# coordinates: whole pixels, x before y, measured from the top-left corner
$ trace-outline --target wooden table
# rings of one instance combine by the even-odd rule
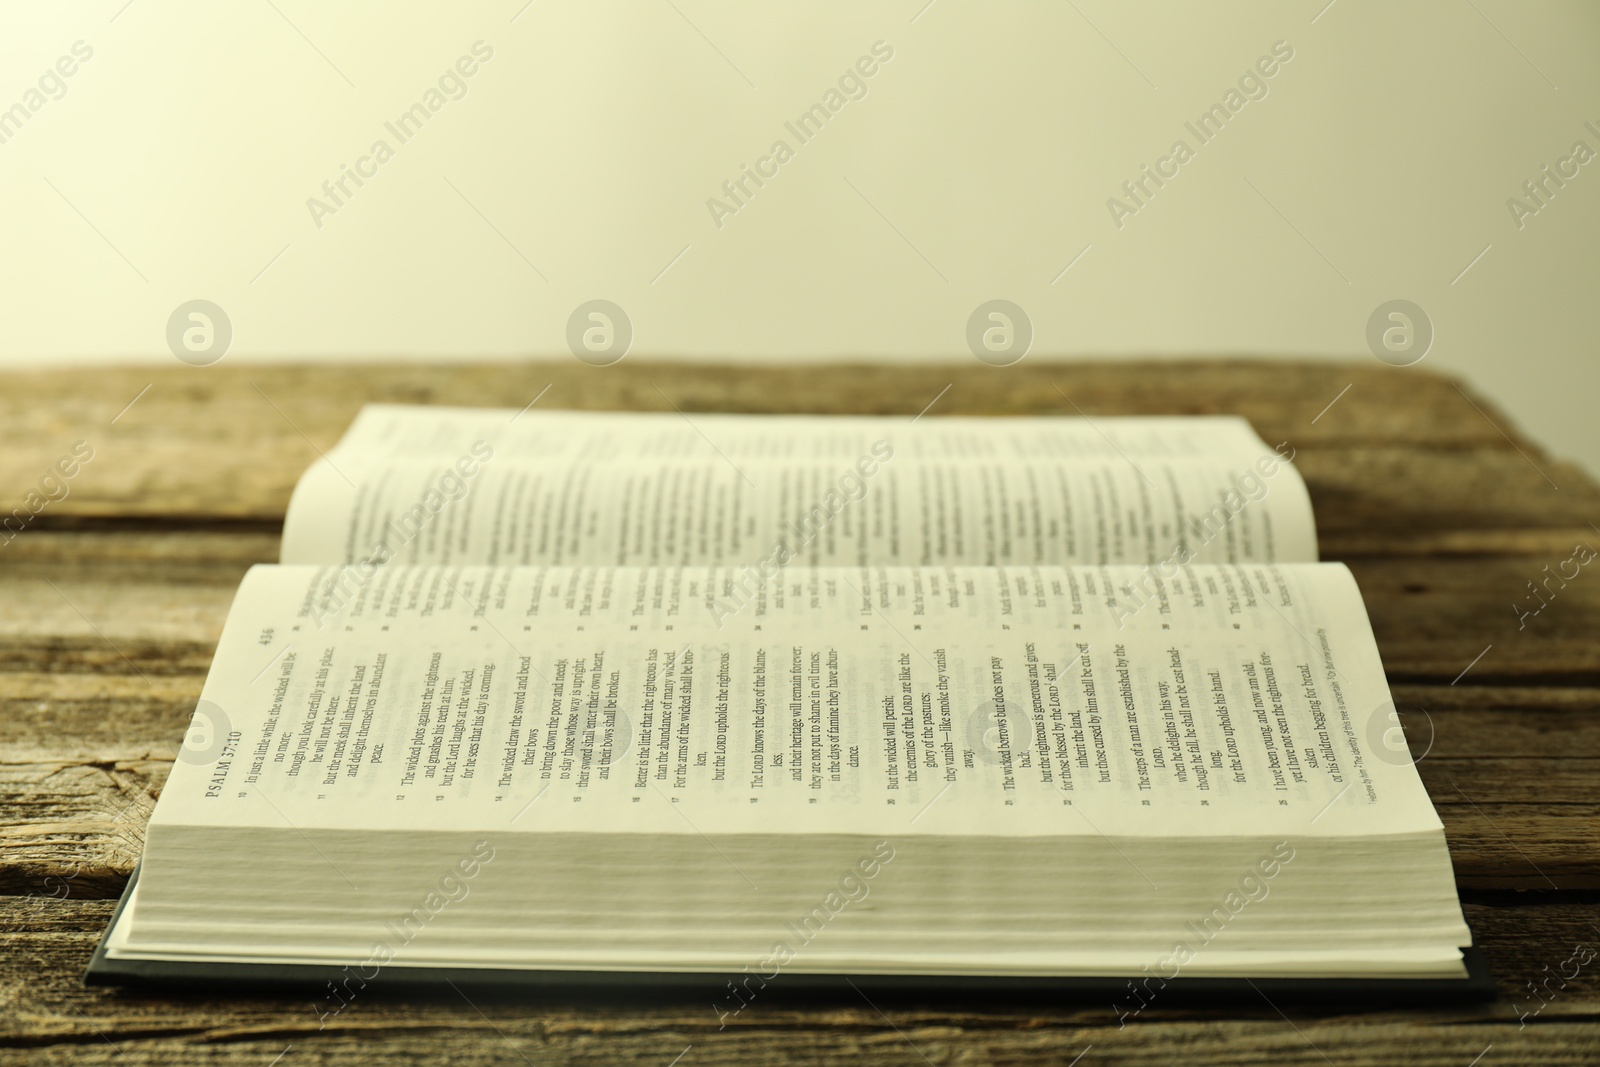
[[[1569,978],[1575,949],[1600,950],[1600,563],[1545,596],[1547,607],[1520,619],[1513,605],[1538,606],[1526,583],[1543,581],[1582,542],[1600,549],[1600,487],[1518,434],[1490,404],[1440,377],[1367,363],[1170,362],[754,369],[627,363],[601,370],[572,361],[488,366],[186,367],[0,374],[0,508],[22,507],[44,471],[81,439],[94,456],[0,551],[0,1061],[137,1064],[181,1059],[259,1065],[365,1061],[670,1064],[820,1062],[864,1054],[870,1063],[1078,1063],[1468,1064],[1600,1063],[1600,954]],[[282,515],[294,480],[368,400],[522,406],[547,385],[548,407],[914,413],[938,397],[931,413],[1243,413],[1270,443],[1289,442],[1312,491],[1324,558],[1347,561],[1358,575],[1419,768],[1446,827],[1467,916],[1500,984],[1498,1003],[1425,1011],[1361,1010],[1250,999],[1208,1009],[1155,1006],[1122,1030],[1106,1003],[877,1009],[865,1003],[753,1006],[721,1030],[708,1006],[546,1005],[371,997],[321,1028],[307,996],[145,995],[81,987],[82,969],[141,850],[143,826],[175,756],[235,587],[248,564],[275,559]]]

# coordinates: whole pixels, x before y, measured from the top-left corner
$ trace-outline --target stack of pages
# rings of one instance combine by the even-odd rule
[[[237,594],[184,749],[151,820],[143,865],[95,964],[106,976],[197,973],[194,965],[333,967],[369,977],[390,968],[708,975],[743,1002],[782,974],[1155,978],[1217,977],[1459,979],[1469,941],[1440,824],[1396,729],[1390,694],[1357,586],[1343,565],[1318,563],[1311,506],[1287,445],[1273,450],[1236,418],[888,418],[614,414],[372,406],[296,487],[278,566],[253,567]]]

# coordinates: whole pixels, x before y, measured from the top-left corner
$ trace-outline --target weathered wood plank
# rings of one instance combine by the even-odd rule
[[[1320,558],[1325,561],[1356,561],[1371,557],[1394,558],[1424,558],[1506,556],[1535,556],[1548,560],[1562,560],[1568,557],[1577,543],[1585,543],[1600,552],[1600,539],[1589,526],[1552,527],[1541,529],[1430,529],[1413,526],[1409,528],[1319,531]]]
[[[108,568],[112,573],[129,577],[144,575],[178,585],[197,583],[226,584],[232,575],[241,575],[251,564],[276,562],[280,551],[281,517],[260,524],[180,522],[142,523],[122,518],[86,525],[94,528],[57,529],[34,526],[0,548],[0,575],[37,573],[47,565],[65,570],[74,566]]]
[[[1477,687],[1464,680],[1458,685],[1430,685],[1395,682],[1390,685],[1396,701],[1402,710],[1413,707],[1424,709],[1431,713],[1458,710],[1507,710],[1519,712],[1554,711],[1579,711],[1583,718],[1600,713],[1600,689],[1595,688],[1535,685],[1522,687],[1508,686]],[[1563,723],[1562,730],[1572,725],[1564,720],[1549,720]]]
[[[82,761],[100,764],[153,758],[171,761],[175,757],[201,689],[205,674],[198,672],[151,676],[148,682],[136,675],[93,672],[0,674],[0,751],[6,764]]]
[[[1578,575],[1563,585],[1555,580],[1545,592],[1542,583],[1570,557],[1562,556],[1434,560],[1352,560],[1349,564],[1361,589],[1390,681],[1416,683],[1461,680],[1470,684],[1515,685],[1535,681],[1556,685],[1593,686],[1600,683],[1600,643],[1592,638],[1600,624],[1600,569],[1568,565],[1564,572]],[[1529,582],[1539,584],[1541,593],[1530,592]]]
[[[552,386],[542,406],[598,409],[916,413],[949,385],[932,414],[1223,413],[1245,414],[1267,439],[1291,443],[1314,494],[1320,528],[1335,546],[1344,530],[1505,531],[1539,527],[1586,528],[1600,495],[1578,468],[1552,460],[1479,399],[1477,411],[1452,381],[1434,375],[1359,364],[1284,365],[1244,361],[1049,364],[1040,360],[1003,372],[963,366],[834,366],[809,369],[627,364],[601,371],[571,363],[460,366],[113,368],[91,375],[44,372],[0,374],[0,492],[19,501],[50,463],[81,439],[96,451],[60,499],[33,520],[42,530],[72,519],[138,517],[156,520],[280,519],[296,478],[343,433],[363,401],[388,401],[505,406]],[[1347,383],[1352,387],[1326,417],[1310,422]],[[56,400],[65,390],[76,398],[70,413]],[[124,414],[117,413],[148,384],[151,388]]]
[[[1458,537],[1501,531],[1559,528],[1570,536],[1574,531],[1593,542],[1600,540],[1590,523],[1596,515],[1600,494],[1587,476],[1570,464],[1542,459],[1537,466],[1518,453],[1489,450],[1430,452],[1401,448],[1307,446],[1294,459],[1311,493],[1320,540],[1345,538],[1358,545],[1360,536],[1390,535],[1382,543],[1385,547],[1401,542],[1406,531]],[[1333,556],[1324,544],[1323,557]],[[1560,484],[1559,490],[1541,472]]]
[[[534,1002],[478,996],[394,997],[378,981],[326,1024],[307,997],[286,993],[161,996],[80,987],[77,980],[109,915],[109,902],[41,898],[0,900],[0,927],[10,948],[0,968],[0,1048],[28,1048],[32,1062],[142,1063],[180,1055],[223,1064],[269,1062],[290,1045],[297,1062],[325,1062],[353,1057],[460,1063],[639,1063],[660,1067],[692,1045],[692,1063],[821,1063],[858,1055],[873,1063],[1067,1062],[1092,1044],[1094,1064],[1170,1064],[1174,1047],[1183,1047],[1183,1063],[1418,1064],[1463,1067],[1493,1042],[1499,1062],[1584,1063],[1600,1042],[1589,1022],[1600,1008],[1600,969],[1592,962],[1563,983],[1575,945],[1599,946],[1592,905],[1557,903],[1512,907],[1467,904],[1468,919],[1503,992],[1500,1002],[1409,1012],[1351,1012],[1344,1006],[1271,1003],[1254,997],[1223,1006],[1152,1005],[1122,1028],[1111,1005],[1097,1000],[1053,1005],[947,1003],[901,1006],[844,1000],[802,1006],[786,1000],[775,982],[769,999],[723,1021],[704,1004]],[[1548,980],[1542,1001],[1526,985]]]
[[[137,760],[30,764],[0,764],[0,809],[6,813],[0,824],[0,895],[49,893],[64,885],[65,895],[88,898],[119,896],[142,853],[146,825],[172,765],[171,759]]]
[[[286,439],[303,431],[317,446],[326,448],[365,401],[519,407],[549,387],[541,403],[558,408],[652,410],[917,414],[948,386],[935,411],[948,414],[1128,413],[1133,414],[1238,413],[1272,434],[1315,442],[1397,443],[1423,447],[1511,449],[1503,431],[1536,456],[1541,452],[1488,403],[1472,398],[1494,422],[1474,411],[1455,380],[1423,369],[1396,370],[1369,362],[1285,362],[1251,359],[1059,361],[1038,357],[1001,371],[968,363],[764,365],[634,362],[598,370],[571,360],[462,364],[385,363],[127,367],[5,372],[3,412],[10,437],[29,441],[114,424],[119,433],[168,441],[174,428],[203,427],[209,438],[245,444],[266,433]],[[149,390],[129,411],[117,416],[148,384]],[[1348,385],[1336,408],[1322,411]]]

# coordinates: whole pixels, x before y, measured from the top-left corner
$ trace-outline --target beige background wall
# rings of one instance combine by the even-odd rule
[[[754,359],[864,356],[969,360],[966,321],[980,301],[1007,298],[1029,315],[1036,354],[1240,353],[1367,357],[1366,321],[1381,302],[1404,297],[1424,308],[1437,334],[1424,363],[1464,374],[1538,438],[1600,471],[1594,331],[1600,163],[1562,163],[1578,140],[1600,153],[1600,5],[1482,1],[1445,3],[975,3],[956,0],[794,4],[664,0],[419,4],[114,1],[0,7],[0,108],[24,107],[1,132],[0,362],[170,360],[166,322],[179,303],[203,297],[225,309],[234,333],[226,359],[566,354],[568,315],[589,298],[614,300],[633,322],[632,360],[668,355]],[[894,52],[807,144],[785,129],[879,41]],[[405,144],[385,129],[480,40],[493,53]],[[1280,41],[1293,53],[1207,144],[1186,129]],[[1182,138],[1195,153],[1119,227],[1106,202]],[[783,139],[794,154],[719,227],[706,201]],[[384,139],[394,155],[318,220],[306,202]],[[1536,213],[1515,220],[1506,202],[1548,165],[1577,171]],[[81,41],[94,54],[58,81],[47,73]]]

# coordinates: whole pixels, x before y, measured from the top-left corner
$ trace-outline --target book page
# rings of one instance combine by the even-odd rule
[[[555,462],[624,462],[644,458],[699,460],[720,455],[735,463],[763,459],[808,459],[852,463],[881,440],[906,460],[1153,459],[1202,455],[1256,455],[1267,449],[1246,420],[1235,416],[985,417],[919,417],[696,413],[690,414],[368,404],[361,411],[331,454],[332,458],[431,458],[459,455],[480,439],[489,442],[503,459]]]
[[[1299,474],[1237,419],[926,419],[706,416],[547,412],[516,422],[516,414],[421,408],[367,408],[337,449],[304,476],[288,509],[281,560],[286,563],[472,563],[496,565],[759,565],[769,560],[819,566],[1305,561],[1317,559],[1310,502]]]
[[[166,825],[237,825],[420,830],[487,826],[539,832],[1077,835],[1395,834],[1437,832],[1440,825],[1394,727],[1393,706],[1355,582],[1341,564],[1171,567],[791,568],[744,586],[731,568],[254,567],[230,614],[191,734],[152,820],[152,846]]]

